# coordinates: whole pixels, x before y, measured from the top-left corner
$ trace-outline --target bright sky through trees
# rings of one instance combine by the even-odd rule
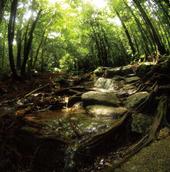
[[[89,3],[95,7],[95,8],[100,9],[104,8],[108,5],[107,4],[106,0],[85,0],[85,2]]]

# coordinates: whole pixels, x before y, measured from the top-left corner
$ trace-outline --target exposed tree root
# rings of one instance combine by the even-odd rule
[[[158,130],[164,117],[166,116],[167,112],[167,106],[168,100],[167,96],[163,96],[159,97],[159,102],[157,108],[155,117],[152,125],[150,129],[149,133],[148,133],[139,141],[134,145],[129,148],[128,150],[121,154],[123,158],[119,160],[114,162],[113,164],[113,168],[115,168],[119,166],[128,159],[139,151],[144,147],[151,143],[155,138]]]

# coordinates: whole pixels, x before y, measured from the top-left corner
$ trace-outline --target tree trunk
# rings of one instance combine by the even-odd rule
[[[150,53],[154,50],[153,48],[153,44],[151,40],[149,40],[151,39],[147,37],[147,34],[144,30],[142,26],[142,25],[137,17],[134,13],[130,6],[127,4],[125,0],[123,0],[124,2],[124,3],[128,9],[131,13],[135,21],[139,31],[141,35],[142,40],[143,39],[142,43],[142,47],[146,50],[145,51],[146,56],[150,54],[152,54]],[[151,47],[151,51],[150,49],[148,45],[148,44],[152,45]]]
[[[8,42],[9,58],[10,66],[12,73],[13,77],[16,78],[18,77],[17,74],[15,66],[13,51],[13,43],[14,39],[15,27],[15,21],[16,17],[17,9],[18,0],[13,0],[11,4],[10,19],[9,18],[8,31]]]
[[[0,0],[0,23],[1,23],[3,16],[5,5],[7,1],[8,0]]]
[[[45,34],[45,30],[44,29],[41,40],[37,49],[36,52],[33,63],[33,68],[35,68],[38,57],[40,49],[43,43],[46,38],[44,39]]]
[[[33,38],[33,33],[35,29],[37,23],[41,14],[42,10],[41,9],[38,13],[36,18],[31,27],[30,31],[28,35],[28,39],[25,43],[24,50],[24,57],[23,62],[21,68],[21,76],[24,76],[26,71],[26,65],[28,60],[31,47]]]
[[[117,10],[115,10],[115,11],[121,22],[123,27],[128,40],[130,46],[133,54],[134,56],[136,53],[136,51],[132,40],[129,32],[122,18]]]
[[[145,11],[141,5],[140,1],[136,0],[133,0],[133,1],[136,5],[136,6],[139,10],[142,17],[145,23],[148,28],[148,30],[152,39],[156,44],[159,52],[161,53],[159,54],[165,54],[166,52],[166,50],[160,39],[158,34],[156,30],[148,16]]]
[[[19,29],[17,32],[17,69],[20,70],[21,66],[21,57],[22,43],[22,31]]]

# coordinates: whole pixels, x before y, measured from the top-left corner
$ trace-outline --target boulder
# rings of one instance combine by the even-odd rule
[[[97,117],[110,117],[114,119],[120,118],[126,111],[127,113],[127,109],[123,107],[113,107],[101,105],[89,105],[91,106],[87,106],[86,108],[88,112],[89,113]]]
[[[149,94],[149,93],[145,91],[143,92],[139,92],[132,95],[128,97],[126,101],[125,102],[125,106],[128,108],[134,108],[135,107],[144,101],[148,98]]]
[[[99,68],[95,69],[93,73],[97,76],[100,77],[104,75],[106,68],[107,67],[97,67]]]
[[[134,113],[136,114],[132,114],[132,121],[131,125],[132,131],[138,133],[143,134],[147,132],[151,125],[153,121],[153,117],[146,115],[145,115],[141,113]]]
[[[126,83],[132,83],[137,81],[141,79],[140,78],[136,76],[132,76],[134,77],[129,77],[125,78]]]
[[[116,85],[116,81],[113,79],[101,77],[99,78],[98,78],[94,85],[95,87],[109,90],[114,90],[114,88]]]
[[[100,105],[118,106],[119,106],[120,102],[117,96],[112,92],[104,92],[94,91],[90,91],[88,92],[87,92],[82,95],[82,99],[84,106],[93,105],[99,104]]]
[[[111,78],[116,75],[122,75],[120,76],[125,75],[126,75],[134,73],[133,70],[130,65],[128,65],[126,66],[119,67],[113,68],[109,68],[106,70],[105,71],[105,77],[110,78]]]
[[[71,107],[78,102],[82,101],[81,100],[81,96],[77,95],[72,95],[74,96],[69,97],[68,101],[68,105],[66,106]]]

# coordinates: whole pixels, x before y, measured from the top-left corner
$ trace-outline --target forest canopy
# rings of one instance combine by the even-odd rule
[[[24,76],[31,71],[54,71],[59,70],[76,72],[93,70],[98,66],[121,66],[136,61],[155,61],[160,55],[169,54],[170,36],[170,2],[166,0],[114,0],[30,0],[0,0],[0,70],[2,73],[11,72],[14,77]]]

